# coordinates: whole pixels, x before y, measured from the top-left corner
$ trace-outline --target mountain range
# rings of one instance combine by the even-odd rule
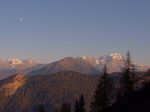
[[[33,70],[35,70],[45,65],[43,64],[39,64],[34,61],[29,59],[25,60],[21,60],[16,58],[9,58],[11,59],[4,60],[0,59],[0,79],[3,79],[11,75],[18,74],[16,73],[21,73],[26,74]]]
[[[46,64],[40,64],[34,61],[30,60],[23,60],[23,61],[16,58],[14,58],[6,60],[0,60],[0,79],[3,79],[11,75],[19,73],[30,75],[42,75],[64,71],[74,71],[79,73],[90,74],[97,74],[101,73],[102,69],[103,69],[104,65],[107,65],[108,71],[109,73],[120,72],[122,67],[124,66],[124,61],[125,59],[121,54],[117,53],[112,53],[112,54],[100,57],[99,59],[87,56],[71,57],[67,57],[62,59],[55,62],[50,63]],[[145,71],[149,69],[150,67],[147,65],[142,64],[138,64],[134,63],[137,71]]]
[[[46,112],[54,112],[58,109],[59,112],[63,103],[70,103],[72,111],[76,99],[80,99],[79,98],[82,93],[85,97],[86,106],[85,107],[88,112],[90,111],[90,107],[93,95],[98,83],[99,76],[105,64],[107,65],[109,74],[111,78],[117,86],[120,77],[120,73],[118,73],[124,65],[124,57],[121,55],[116,53],[105,56],[101,57],[98,59],[91,57],[84,56],[80,57],[67,57],[52,63],[46,64],[39,64],[31,60],[22,61],[18,59],[1,60],[1,71],[5,69],[7,70],[3,73],[8,73],[7,78],[5,74],[5,79],[0,80],[0,111],[5,112],[37,112],[39,105],[42,105]],[[145,73],[146,72],[136,72],[137,78],[139,79],[138,84],[139,89],[146,83],[150,81],[149,72]],[[148,69],[148,66],[143,66],[135,64],[137,71],[144,71]],[[14,71],[15,75],[13,75],[12,71]],[[10,70],[10,74],[9,75],[8,70]]]
[[[48,64],[43,67],[42,67],[39,69],[34,70],[29,73],[29,75],[42,75],[46,74],[55,73],[63,71],[73,71],[86,74],[100,74],[102,71],[105,65],[107,65],[108,74],[109,73],[111,73],[120,72],[124,65],[124,61],[125,59],[121,54],[117,53],[112,53],[112,54],[100,57],[99,59],[91,57],[85,56],[80,56],[75,58],[73,57],[67,57],[61,60]],[[141,72],[142,71],[146,71],[150,68],[149,67],[148,65],[138,64],[134,63],[136,70]]]

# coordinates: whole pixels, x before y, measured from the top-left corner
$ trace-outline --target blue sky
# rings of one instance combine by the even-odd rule
[[[30,58],[36,60],[40,62],[50,62],[68,56],[74,56],[85,55],[90,56],[97,57],[114,52],[118,52],[124,54],[129,49],[136,62],[150,64],[150,1],[148,0],[1,0],[0,3],[0,57],[2,58],[17,57],[23,59]]]

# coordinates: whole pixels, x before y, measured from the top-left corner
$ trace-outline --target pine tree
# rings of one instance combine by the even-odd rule
[[[148,69],[144,75],[146,76],[150,76],[150,69]]]
[[[73,112],[86,112],[85,105],[85,103],[83,93],[80,97],[79,101],[77,100],[76,99],[75,106],[75,111]]]
[[[43,105],[40,105],[38,111],[39,112],[45,112]]]
[[[134,90],[135,85],[136,87],[136,81],[135,72],[135,68],[134,64],[133,64],[131,59],[130,52],[127,52],[126,58],[125,61],[125,65],[122,69],[122,76],[120,80],[119,96],[120,97],[121,97],[128,94],[132,93]]]
[[[74,112],[79,112],[79,103],[77,99],[75,102],[75,107],[74,105],[75,109]]]
[[[110,77],[108,73],[107,74],[107,69],[106,64],[103,70],[103,72],[99,79],[99,83],[95,92],[95,94],[93,98],[94,98],[92,103],[91,106],[91,112],[107,112],[112,103],[113,97],[112,90],[113,92],[113,82],[112,82]]]
[[[61,108],[61,112],[71,112],[71,105],[69,104],[63,103],[65,104],[62,104]]]
[[[85,103],[83,93],[80,97],[79,102],[79,112],[86,112],[85,107]]]

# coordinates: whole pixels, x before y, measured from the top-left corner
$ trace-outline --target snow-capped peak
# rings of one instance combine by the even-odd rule
[[[94,58],[87,56],[81,56],[77,57],[77,58],[85,60],[92,60]]]
[[[22,61],[16,58],[10,58],[6,61],[10,64],[13,65],[18,65],[24,63]]]
[[[113,53],[109,55],[113,58],[111,59],[118,60],[123,60],[123,56],[121,54],[117,53]]]
[[[100,60],[92,57],[86,56],[79,56],[81,57],[77,57],[77,58],[85,61],[95,66],[96,65],[100,64]]]
[[[124,60],[123,56],[121,54],[117,53],[112,53],[109,55],[105,55],[107,56],[100,57],[100,61],[103,63],[112,62],[110,61],[117,60]]]
[[[80,58],[87,59],[87,58],[88,57],[84,56]]]
[[[78,57],[78,58],[88,62],[89,63],[93,65],[97,65],[107,63],[109,63],[113,61],[120,61],[124,60],[123,56],[121,54],[117,53],[111,53],[111,54],[104,56],[103,56],[99,59],[97,59],[92,57],[86,56],[82,56]]]

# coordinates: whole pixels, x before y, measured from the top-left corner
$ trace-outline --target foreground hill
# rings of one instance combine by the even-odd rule
[[[38,105],[42,104],[47,111],[48,112],[53,112],[56,108],[60,108],[61,104],[65,102],[67,103],[71,103],[72,107],[74,105],[75,101],[75,100],[79,98],[81,94],[84,94],[86,103],[86,107],[89,111],[90,103],[91,99],[93,95],[93,91],[94,91],[97,84],[97,80],[98,76],[96,75],[88,75],[75,72],[59,72],[61,73],[57,73],[48,75],[41,75],[37,76],[27,77],[22,76],[20,82],[21,86],[15,88],[17,88],[18,89],[13,89],[9,91],[11,93],[15,91],[16,92],[12,94],[8,94],[4,96],[5,92],[6,91],[2,91],[0,97],[0,110],[3,112],[32,112]],[[17,76],[13,76],[9,78],[1,83],[0,87],[5,84],[5,85],[10,85],[14,83],[15,82],[11,80],[17,79],[18,75]],[[5,88],[6,90],[10,88],[7,86],[8,88]]]
[[[36,112],[35,110],[37,109],[39,105],[43,105],[44,109],[48,112],[53,112],[57,109],[59,109],[63,102],[64,103],[70,103],[71,105],[72,110],[75,102],[75,100],[79,98],[81,94],[83,94],[85,98],[87,112],[89,112],[90,104],[94,92],[96,87],[97,87],[97,80],[99,76],[100,75],[92,75],[77,73],[78,72],[65,71],[67,72],[62,72],[54,73],[47,75],[23,76],[25,75],[14,75],[6,79],[0,81],[0,111],[3,112]],[[142,85],[144,81],[149,82],[150,80],[150,79],[149,75],[143,75],[140,79],[140,84]],[[111,74],[111,76],[115,81],[116,84],[118,79],[119,73],[115,73],[117,74]]]
[[[10,96],[14,94],[15,94],[15,93],[19,87],[20,87],[24,84],[25,84],[26,77],[24,75],[18,74],[20,75],[13,75],[1,81],[0,82],[0,94],[6,96]]]

